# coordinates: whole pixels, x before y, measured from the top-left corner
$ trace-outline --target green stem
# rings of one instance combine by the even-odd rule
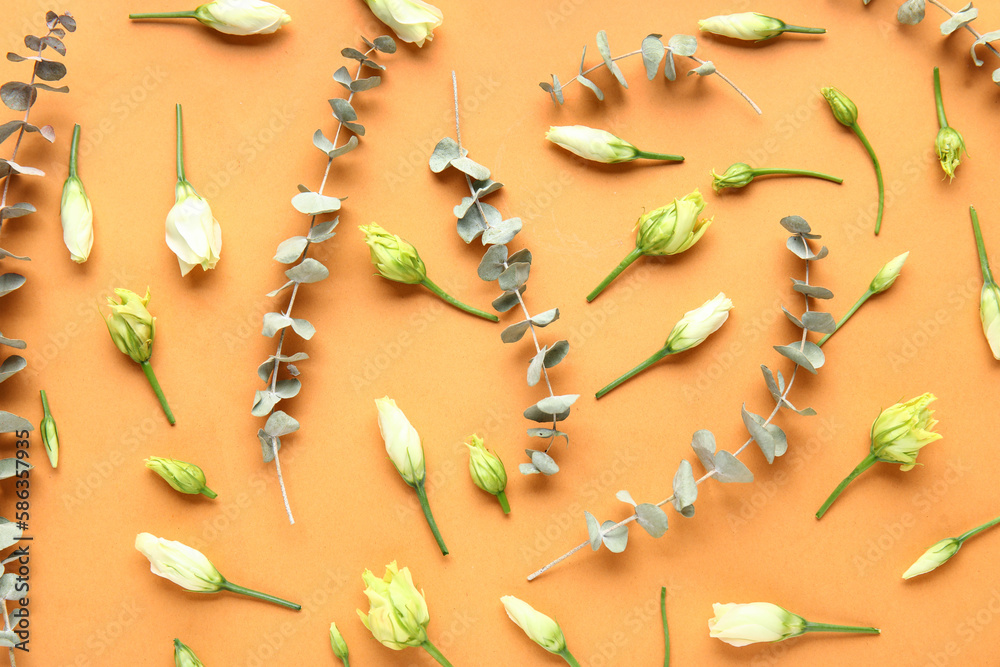
[[[453,667],[452,665],[436,647],[428,639],[420,646],[426,651],[441,665],[444,667]]]
[[[821,338],[817,345],[820,347],[845,324],[869,298],[875,294],[869,288],[858,300],[852,307],[841,319],[837,324],[835,330]]]
[[[149,361],[141,362],[141,366],[159,401],[166,415],[168,420],[171,425],[175,425],[175,419]]]
[[[850,626],[810,622],[806,620],[806,625],[802,633],[813,632],[836,632],[866,634],[880,634],[879,628],[869,627]]]
[[[989,284],[994,282],[990,268],[982,236],[977,213],[974,207],[970,206],[970,211],[981,267],[984,282]]]
[[[641,158],[654,160],[673,161],[681,162],[685,160],[684,156],[642,151],[641,150],[636,152],[636,158]]]
[[[595,397],[599,399],[612,390],[670,354],[666,348],[663,348],[649,358],[596,393]]]
[[[826,33],[826,28],[820,28],[804,27],[785,24],[785,25],[781,32],[801,33],[806,34],[822,34]]]
[[[176,116],[176,162],[177,180],[180,182],[185,181],[183,143],[183,134],[182,109],[180,104],[175,104]]]
[[[300,605],[291,602],[277,597],[247,588],[225,581],[222,585],[223,589],[239,594],[274,603],[297,611],[301,609]]]
[[[815,516],[818,520],[823,516],[836,499],[851,482],[863,472],[872,466],[877,460],[873,454],[869,453],[865,458],[838,486],[823,504]]]
[[[50,409],[45,390],[40,390],[40,395],[43,406],[43,418],[47,418],[51,417]]]
[[[505,514],[510,514],[511,510],[508,499],[504,491],[500,491],[496,496]]]
[[[77,166],[78,146],[81,127],[79,124],[75,124],[72,136],[69,166],[69,177],[77,177]]]
[[[443,555],[448,555],[449,552],[444,542],[430,508],[426,494],[423,480],[413,487],[417,493],[420,504],[427,521],[431,529],[435,539]]]
[[[469,313],[483,318],[493,322],[497,322],[500,320],[496,315],[488,313],[467,305],[455,299],[446,293],[428,278],[425,278],[420,284],[424,286],[447,303],[459,309]]]
[[[567,663],[573,667],[580,667],[579,663],[567,648],[562,651],[558,653]]]
[[[661,587],[660,600],[660,606],[662,623],[664,635],[665,648],[664,667],[669,667],[670,663],[670,640],[666,610],[666,597],[667,591],[666,587]]]
[[[147,13],[129,14],[129,19],[149,19],[172,18],[196,18],[196,13],[193,9],[188,11],[165,12],[159,13]]]
[[[884,208],[884,185],[882,173],[879,161],[870,143],[858,124],[854,123],[851,128],[863,143],[873,162],[877,178],[879,198],[879,204],[878,213],[875,230],[875,235],[879,234],[883,216]]]
[[[961,543],[977,534],[986,530],[992,527],[1000,522],[1000,517],[997,518],[967,532],[956,538]]]
[[[618,265],[591,293],[587,295],[587,301],[591,302],[626,268],[639,258],[642,254],[640,249],[636,247]]]
[[[947,121],[943,103],[940,80],[939,67],[934,67],[934,87],[936,107],[939,125],[942,129],[950,126]]]
[[[810,177],[830,181],[839,184],[843,183],[844,179],[814,171],[791,169],[772,169],[753,169],[752,174],[754,177],[766,175],[779,175],[802,176]]]
[[[199,493],[200,493],[211,499],[215,499],[217,497],[217,493],[213,491],[205,485]]]
[[[341,660],[344,666],[345,667],[350,667],[349,660],[349,656],[345,655]]]

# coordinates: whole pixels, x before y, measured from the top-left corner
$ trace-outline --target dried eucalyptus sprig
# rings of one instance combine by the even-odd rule
[[[884,209],[884,186],[883,177],[879,160],[872,146],[858,123],[858,109],[852,100],[835,87],[826,87],[821,90],[822,94],[827,101],[836,120],[853,131],[862,143],[872,160],[877,180],[878,194],[878,211],[874,234],[879,235]]]
[[[897,19],[901,24],[912,25],[920,23],[925,17],[926,1],[930,3],[949,15],[948,19],[941,24],[940,29],[943,36],[949,35],[962,27],[969,32],[976,38],[970,50],[972,59],[979,68],[985,63],[977,57],[976,46],[985,45],[995,56],[1000,57],[1000,51],[990,43],[1000,39],[1000,30],[992,31],[983,35],[970,25],[978,16],[978,9],[974,8],[971,2],[957,12],[953,11],[937,0],[908,0],[900,6],[897,15]],[[1000,85],[1000,68],[993,71],[992,76],[994,83]]]
[[[503,312],[519,307],[525,319],[506,327],[500,336],[503,343],[516,343],[529,331],[536,351],[527,368],[527,385],[534,386],[544,379],[549,395],[524,411],[524,418],[552,427],[527,429],[528,436],[549,439],[545,450],[525,449],[531,462],[519,464],[521,474],[556,474],[560,468],[548,453],[557,438],[562,437],[569,441],[568,435],[558,429],[558,424],[569,416],[573,404],[580,394],[555,395],[548,370],[562,361],[569,352],[569,341],[560,340],[551,345],[540,345],[536,329],[548,326],[559,318],[558,307],[532,316],[523,299],[533,257],[527,248],[509,254],[507,246],[522,228],[522,221],[518,218],[504,219],[499,210],[481,199],[502,188],[503,184],[491,179],[489,169],[467,157],[468,151],[462,147],[459,114],[457,80],[453,71],[452,75],[457,141],[447,136],[438,142],[429,160],[429,167],[434,174],[452,168],[462,173],[470,192],[454,209],[458,234],[467,244],[481,237],[483,245],[489,246],[478,268],[478,277],[487,282],[496,281],[504,293],[491,303],[496,311]]]
[[[953,181],[955,170],[960,163],[962,153],[967,151],[962,135],[948,124],[942,98],[939,67],[935,67],[933,71],[935,99],[937,115],[940,129],[935,141],[935,150],[943,170]]]
[[[711,172],[713,179],[712,187],[717,193],[726,188],[743,188],[759,176],[776,175],[810,177],[841,184],[843,183],[843,179],[818,172],[805,170],[773,168],[764,168],[756,169],[745,163],[735,163],[721,174],[717,174],[714,170]]]
[[[359,64],[353,78],[346,67],[339,68],[332,77],[348,92],[347,99],[335,98],[328,100],[338,125],[332,142],[319,128],[312,136],[313,143],[328,159],[319,189],[315,193],[302,185],[297,186],[300,192],[290,200],[294,209],[310,217],[307,236],[293,236],[279,244],[274,259],[283,264],[296,264],[284,272],[289,281],[267,295],[272,298],[291,287],[290,297],[283,311],[266,313],[263,317],[263,336],[272,337],[280,331],[276,352],[261,364],[256,371],[267,388],[257,391],[251,413],[256,417],[267,417],[266,425],[257,432],[265,462],[274,461],[284,504],[290,523],[294,522],[281,471],[279,455],[282,437],[299,429],[299,422],[283,411],[274,409],[279,401],[297,395],[301,388],[298,369],[292,363],[308,358],[307,353],[299,352],[290,355],[283,353],[286,335],[289,329],[306,341],[315,334],[315,327],[307,320],[290,317],[300,285],[321,281],[330,274],[321,262],[307,256],[310,246],[333,238],[338,218],[319,222],[318,217],[339,211],[342,199],[323,195],[333,161],[357,147],[366,130],[358,121],[357,113],[350,103],[355,94],[379,86],[382,78],[377,75],[361,78],[363,68],[379,71],[386,69],[369,57],[376,51],[387,54],[395,53],[396,45],[392,37],[382,36],[372,41],[362,38],[368,48],[365,52],[350,48],[342,49],[343,56]],[[342,144],[338,141],[344,127],[353,134]],[[279,379],[283,362],[289,377]]]
[[[627,82],[616,61],[641,54],[648,80],[653,80],[658,73],[661,61],[664,61],[664,75],[667,80],[674,81],[677,74],[674,56],[687,57],[700,65],[687,72],[688,76],[695,74],[700,76],[717,75],[743,97],[759,115],[762,112],[758,105],[730,79],[717,70],[713,62],[703,60],[695,56],[697,49],[697,39],[692,36],[679,34],[671,37],[665,47],[661,39],[662,35],[654,33],[643,39],[639,50],[612,57],[606,32],[602,30],[597,33],[597,47],[603,61],[585,70],[586,46],[584,48],[578,74],[564,84],[552,73],[552,82],[540,82],[540,87],[549,94],[555,103],[560,104],[564,103],[563,89],[570,84],[577,81],[592,91],[598,100],[604,101],[604,92],[585,75],[606,66],[622,86],[628,88]]]
[[[50,143],[55,141],[54,129],[48,125],[39,127],[28,122],[31,111],[36,101],[39,90],[64,93],[70,90],[64,86],[57,88],[40,81],[54,82],[64,78],[67,70],[63,63],[43,57],[46,48],[65,56],[66,48],[62,40],[67,32],[76,31],[76,21],[68,14],[58,15],[50,10],[45,17],[47,32],[44,36],[26,35],[24,45],[33,52],[29,57],[8,52],[7,59],[13,62],[31,62],[33,69],[29,82],[9,81],[0,86],[0,100],[11,110],[23,113],[23,118],[0,124],[0,144],[16,133],[16,140],[9,159],[0,158],[0,180],[4,180],[0,200],[0,235],[7,220],[27,215],[37,210],[31,203],[23,202],[8,205],[10,186],[16,176],[44,176],[44,172],[37,168],[20,165],[15,161],[25,133],[37,133]],[[7,433],[33,430],[32,426],[26,419],[0,410],[0,433]],[[0,362],[0,383],[27,367],[26,358],[12,353]],[[0,274],[0,298],[18,289],[26,282],[25,276],[14,272]],[[0,345],[18,349],[26,349],[25,341],[0,335]],[[0,259],[9,258],[25,261],[30,259],[0,248]],[[10,631],[9,624],[5,622],[4,631]],[[14,660],[11,650],[11,665]]]
[[[794,366],[787,383],[780,371],[775,374],[765,366],[761,366],[767,388],[776,404],[767,418],[742,409],[742,419],[750,436],[734,453],[724,450],[716,451],[715,436],[709,430],[699,430],[694,434],[691,445],[707,472],[696,480],[691,463],[683,459],[673,479],[673,494],[658,503],[636,503],[628,491],[619,491],[615,497],[635,508],[631,515],[620,521],[607,520],[602,525],[590,512],[584,512],[589,538],[560,557],[528,576],[528,581],[533,580],[588,545],[595,551],[603,544],[613,553],[623,552],[628,543],[628,525],[634,521],[655,538],[663,536],[668,529],[668,517],[661,507],[670,502],[683,517],[692,517],[699,484],[713,477],[723,483],[744,483],[753,481],[753,473],[737,458],[750,444],[756,442],[769,464],[787,452],[787,440],[784,431],[773,422],[782,407],[804,416],[816,415],[812,408],[798,409],[787,398],[801,368],[815,374],[826,361],[821,349],[808,339],[809,332],[828,333],[834,331],[835,323],[831,314],[811,310],[811,299],[830,299],[834,295],[829,290],[810,283],[810,264],[828,255],[826,246],[814,252],[809,242],[819,238],[802,217],[790,216],[781,220],[782,226],[792,234],[785,246],[805,263],[805,280],[793,280],[793,290],[804,297],[806,312],[799,318],[786,311],[788,318],[803,330],[800,339],[790,344],[774,348],[778,353],[792,361]]]

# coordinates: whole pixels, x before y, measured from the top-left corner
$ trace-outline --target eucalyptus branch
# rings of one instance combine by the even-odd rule
[[[699,486],[712,477],[724,483],[752,482],[754,474],[737,458],[751,443],[756,442],[769,464],[787,452],[787,440],[783,430],[772,422],[783,407],[806,417],[817,414],[810,408],[799,410],[789,401],[788,396],[801,368],[813,373],[824,364],[825,358],[819,347],[807,339],[809,332],[832,333],[837,327],[831,314],[814,311],[810,307],[810,298],[832,298],[831,291],[810,283],[810,263],[825,257],[829,253],[825,247],[813,252],[809,242],[820,237],[812,232],[807,222],[798,216],[782,219],[782,224],[792,235],[786,246],[805,263],[804,281],[794,280],[793,290],[802,294],[805,302],[803,315],[799,318],[786,311],[788,318],[802,330],[801,337],[790,345],[775,346],[775,350],[793,362],[793,369],[787,384],[780,372],[775,374],[765,366],[760,367],[775,406],[767,418],[751,413],[743,406],[742,418],[750,437],[734,452],[723,450],[717,452],[715,438],[709,430],[699,430],[694,435],[691,445],[707,472],[696,480],[690,462],[683,459],[673,481],[673,493],[661,502],[637,504],[628,491],[619,491],[615,497],[635,508],[631,515],[617,522],[609,520],[600,524],[590,512],[585,512],[589,538],[527,577],[530,582],[588,545],[595,551],[603,544],[615,554],[625,550],[628,540],[628,524],[636,522],[654,538],[663,537],[668,527],[668,519],[661,507],[669,503],[684,517],[693,516]]]
[[[527,378],[530,387],[544,380],[548,395],[523,413],[526,418],[551,427],[528,429],[528,436],[549,439],[544,450],[526,449],[530,463],[522,463],[519,470],[524,474],[555,474],[560,469],[548,452],[558,437],[569,439],[567,434],[559,430],[559,423],[568,417],[571,406],[580,395],[555,395],[548,369],[562,361],[569,349],[568,341],[562,339],[550,346],[541,344],[537,330],[549,325],[559,317],[559,310],[555,308],[532,316],[523,297],[531,266],[531,252],[524,248],[509,255],[507,245],[523,227],[520,218],[504,219],[497,208],[482,201],[483,197],[502,188],[502,184],[491,179],[490,170],[468,158],[468,152],[462,144],[457,82],[454,71],[452,77],[456,140],[447,137],[438,142],[429,161],[430,169],[437,174],[451,167],[462,173],[470,194],[455,208],[459,236],[467,243],[481,237],[483,245],[489,246],[478,269],[479,278],[491,282],[496,280],[504,293],[492,303],[498,313],[518,308],[525,319],[506,328],[501,335],[503,343],[515,343],[530,333],[535,353],[528,367]]]
[[[350,103],[356,93],[378,86],[381,82],[381,76],[360,77],[365,68],[380,71],[386,69],[369,57],[375,52],[390,54],[396,51],[395,41],[387,36],[381,36],[372,41],[362,38],[368,48],[365,52],[350,48],[342,49],[342,55],[358,64],[353,78],[345,67],[339,68],[332,78],[348,92],[347,99],[337,98],[328,100],[338,124],[332,141],[318,129],[313,136],[313,144],[327,156],[327,162],[319,188],[314,192],[300,185],[300,192],[292,198],[292,205],[298,212],[311,216],[307,235],[290,237],[279,245],[274,259],[283,264],[296,264],[284,272],[289,281],[267,295],[273,297],[290,287],[291,291],[287,304],[281,312],[267,312],[263,318],[263,336],[272,337],[280,331],[276,352],[258,367],[258,375],[266,385],[266,389],[257,391],[251,413],[258,417],[267,417],[266,425],[257,432],[265,462],[274,461],[284,504],[290,523],[294,521],[281,469],[279,455],[281,437],[299,429],[299,422],[284,412],[274,408],[279,401],[297,395],[301,388],[298,369],[292,363],[309,357],[301,352],[289,355],[283,353],[289,328],[305,341],[311,339],[316,330],[307,320],[291,318],[292,312],[301,285],[321,281],[330,274],[322,263],[307,256],[310,248],[333,237],[338,218],[318,222],[319,217],[340,210],[341,199],[324,195],[333,160],[356,148],[365,132],[364,126],[356,122],[358,117]],[[341,144],[339,138],[346,127],[353,135]],[[279,379],[282,362],[289,377]]]
[[[914,25],[919,23],[924,19],[926,3],[930,2],[950,17],[940,25],[941,34],[946,36],[951,34],[962,27],[976,38],[970,50],[971,56],[976,66],[980,67],[984,64],[976,54],[976,46],[985,45],[995,56],[1000,57],[1000,51],[990,43],[1000,39],[1000,29],[983,34],[971,26],[972,22],[978,18],[979,10],[973,7],[971,3],[958,12],[952,10],[938,0],[908,0],[899,7],[897,14],[897,20],[901,23],[908,25]],[[1000,86],[1000,67],[993,72],[993,81]]]
[[[740,88],[730,79],[718,71],[714,63],[700,59],[694,55],[697,49],[697,39],[693,36],[677,34],[670,38],[666,47],[661,40],[662,35],[651,34],[644,38],[640,49],[612,57],[606,32],[602,30],[597,35],[597,46],[603,62],[585,69],[586,45],[584,48],[578,73],[564,84],[553,73],[551,83],[543,82],[538,85],[550,95],[555,103],[560,104],[564,103],[563,89],[572,82],[578,82],[592,91],[599,101],[604,101],[604,92],[585,75],[605,66],[622,86],[628,88],[627,82],[616,62],[637,55],[641,55],[648,79],[652,80],[659,71],[660,63],[664,61],[664,75],[667,80],[672,81],[676,80],[675,56],[687,57],[699,64],[697,68],[688,71],[687,75],[696,74],[703,76],[715,74],[745,99],[758,114],[763,113],[758,105]]]

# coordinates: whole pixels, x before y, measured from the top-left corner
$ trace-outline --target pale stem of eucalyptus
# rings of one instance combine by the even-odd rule
[[[951,16],[955,16],[956,13],[936,0],[927,0],[932,4],[947,13]],[[970,25],[967,24],[963,27],[978,39],[982,37],[980,33]],[[985,46],[997,56],[1000,57],[1000,52],[991,43],[986,43]]]
[[[588,539],[527,577],[528,581],[533,581],[553,567],[590,544],[590,540]],[[777,401],[774,409],[764,422],[764,426],[768,425],[778,413],[794,382],[800,366],[796,363],[784,391],[781,396],[782,401]],[[600,531],[602,536],[634,521],[639,517],[634,512],[632,515],[618,522],[606,530],[601,527]],[[717,471],[713,469],[695,481],[696,486],[710,478],[715,476]],[[736,458],[754,439],[750,437],[733,454]],[[807,338],[808,330],[803,329],[800,345],[800,351],[804,349]],[[805,284],[809,285],[809,270],[810,260],[805,260]],[[657,503],[657,508],[675,500],[675,494]],[[808,295],[803,295],[805,299],[805,312],[810,312]],[[803,237],[803,243],[809,244]]]
[[[284,504],[290,523],[295,523],[290,506],[281,470],[276,437],[271,435],[271,442],[277,474]],[[281,330],[271,374],[271,391],[275,392],[280,362],[280,358],[287,328]],[[282,314],[289,318],[301,283],[296,282],[293,286],[287,307]],[[329,158],[317,193],[322,194],[325,188],[329,175],[333,158]],[[338,119],[337,129],[332,144],[336,148],[344,123]],[[307,238],[307,242],[300,258],[305,259],[312,244]],[[359,80],[364,64],[359,62],[358,69],[353,80]],[[315,226],[317,215],[312,215],[310,222],[310,230]],[[351,91],[347,98],[348,104],[353,99],[355,92]],[[369,48],[364,55],[368,56],[375,49]]]
[[[717,70],[714,73],[730,86],[747,101],[758,114],[762,114],[762,109],[741,89],[730,79]],[[610,58],[612,62],[620,60],[629,57],[641,54],[641,50],[637,50],[622,55]],[[584,76],[606,65],[602,62],[582,72]],[[559,86],[558,91],[562,91],[567,85],[579,79],[579,75],[567,80],[567,81]],[[701,64],[706,62],[692,55],[687,57]]]
[[[534,325],[519,290],[514,292],[528,325],[537,354],[541,354],[541,349]],[[460,126],[460,118],[456,74],[452,70],[453,94],[455,111],[456,135],[460,156],[462,149]],[[465,174],[466,181],[482,219],[489,229],[489,222],[479,201],[475,196],[476,191],[469,175]],[[550,397],[555,397],[548,372],[543,363],[542,372]],[[545,450],[547,454],[557,436],[553,436]],[[553,418],[552,429],[557,430],[558,420]],[[508,263],[505,258],[503,262],[504,269],[508,269]]]
[[[2,610],[3,622],[3,630],[8,631],[12,630],[6,605],[6,600],[0,600],[0,610]],[[15,648],[11,647],[8,650],[9,662],[12,667],[16,667],[15,656],[14,654]]]
[[[9,185],[15,173],[12,171],[6,176],[2,193],[2,197],[0,197],[0,208],[6,207]],[[15,161],[22,139],[26,131],[23,123],[19,129],[18,134],[12,154],[9,161]],[[23,122],[26,124],[29,118],[30,112],[34,105],[32,103],[24,112]],[[32,85],[35,83],[36,75],[33,67],[32,76],[28,85]],[[39,59],[41,56],[42,48],[40,46],[37,52]],[[0,231],[2,231],[3,221],[4,220],[0,219]],[[46,36],[51,35],[51,27],[50,29]]]

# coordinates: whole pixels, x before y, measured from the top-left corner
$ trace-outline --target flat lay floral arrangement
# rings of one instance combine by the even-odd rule
[[[382,665],[989,664],[1000,612],[992,435],[1000,425],[993,399],[1000,353],[1000,290],[992,273],[1000,242],[1000,210],[990,160],[1000,88],[1000,15],[995,8],[890,0],[792,8],[773,2],[606,5],[578,0],[500,6],[375,0],[313,4],[215,0],[194,7],[81,1],[50,9],[19,2],[8,10],[0,207],[0,434],[2,646],[11,665]]]

